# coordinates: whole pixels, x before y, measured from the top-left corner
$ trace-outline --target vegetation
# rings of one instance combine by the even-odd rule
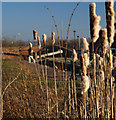
[[[20,47],[27,46],[27,43],[22,40],[15,41],[10,38],[5,37],[3,41],[2,39],[2,47]]]
[[[70,49],[72,52],[73,58],[68,58],[68,43],[69,45],[68,37],[71,20],[75,10],[79,4],[77,4],[71,15],[67,35],[66,45],[65,52],[65,56],[60,55],[57,60],[54,54],[55,48],[55,44],[61,42],[60,41],[59,32],[58,33],[58,42],[55,39],[55,34],[53,31],[51,38],[48,39],[48,43],[46,43],[46,35],[44,34],[42,35],[43,43],[44,54],[46,54],[47,44],[51,44],[53,53],[53,57],[51,58],[52,64],[49,61],[50,58],[46,58],[42,59],[41,56],[41,51],[38,51],[40,59],[35,62],[30,64],[26,61],[22,60],[11,59],[11,60],[7,59],[3,59],[2,65],[3,71],[2,70],[3,78],[3,117],[6,118],[55,118],[59,119],[90,118],[115,118],[116,114],[115,92],[115,79],[112,75],[112,71],[114,68],[113,58],[111,50],[111,46],[113,42],[114,32],[114,19],[113,2],[106,2],[106,13],[107,29],[101,29],[100,24],[100,16],[96,16],[96,7],[95,3],[90,4],[90,29],[92,44],[92,57],[89,48],[89,44],[86,38],[82,38],[81,54],[80,59],[77,60],[77,51],[75,50],[76,46],[72,45]],[[101,52],[99,55],[94,48],[96,43],[99,39],[100,41]],[[37,31],[33,30],[34,32],[34,42],[36,42],[39,37],[37,37]],[[57,30],[58,31],[55,20],[53,16],[54,22]],[[59,48],[61,49],[64,46],[60,44]],[[41,45],[40,40],[39,40],[39,46]],[[59,60],[61,64],[57,64]],[[53,17],[51,11],[47,8],[50,12]],[[93,59],[90,61],[90,57]],[[47,66],[51,64],[51,67]]]

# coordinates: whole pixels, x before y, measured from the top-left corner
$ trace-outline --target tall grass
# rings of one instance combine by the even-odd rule
[[[92,42],[92,60],[90,61],[89,43],[88,43],[86,38],[83,37],[82,41],[81,52],[81,59],[77,59],[77,52],[74,48],[72,51],[73,58],[68,58],[67,56],[68,38],[69,30],[71,22],[72,17],[79,3],[78,2],[74,9],[70,19],[67,34],[67,40],[65,54],[64,59],[61,54],[59,58],[54,55],[55,49],[55,34],[56,33],[52,32],[52,47],[53,55],[52,62],[50,63],[50,58],[45,57],[43,60],[41,57],[41,49],[40,51],[41,45],[40,39],[38,36],[38,41],[39,59],[37,59],[35,66],[32,62],[29,67],[28,63],[19,61],[12,62],[11,66],[9,66],[9,60],[3,61],[3,92],[4,96],[3,97],[3,103],[4,105],[3,110],[3,114],[4,118],[10,117],[25,118],[47,118],[68,119],[79,118],[77,119],[86,118],[115,118],[116,112],[116,106],[114,98],[114,88],[115,90],[114,78],[112,75],[113,65],[111,47],[112,42],[113,43],[114,23],[113,19],[114,15],[113,4],[112,2],[106,2],[106,14],[107,28],[101,30],[100,23],[100,16],[96,16],[96,4],[94,3],[90,4],[90,21],[90,30]],[[13,65],[18,63],[22,69],[21,73],[18,77],[14,71],[10,70],[13,66]],[[98,54],[95,49],[95,43],[100,39],[101,41],[101,46],[102,53]],[[53,18],[55,26],[57,30],[58,37],[60,49],[62,49],[63,41],[61,47],[59,34],[57,26],[54,17],[51,12],[49,8],[47,8],[51,14]],[[47,38],[45,34],[43,34],[43,43],[44,53],[47,54],[46,45],[46,38]],[[37,40],[37,30],[33,41]],[[59,66],[56,66],[59,59],[60,61]],[[52,67],[47,66],[47,64],[53,64]],[[9,71],[12,72],[12,77],[10,76]],[[13,70],[14,70],[19,67],[14,67]],[[8,66],[10,68],[7,70]]]

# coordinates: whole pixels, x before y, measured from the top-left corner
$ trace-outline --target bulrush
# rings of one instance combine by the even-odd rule
[[[37,31],[35,30],[33,30],[34,42],[38,41],[37,40]]]
[[[109,59],[109,63],[110,65],[108,66],[111,66],[111,71],[113,68],[113,59],[112,50],[110,48],[110,54],[111,55],[107,54]]]
[[[31,49],[32,47],[32,43],[30,41],[29,46]]]
[[[99,56],[101,55],[97,54],[96,55],[96,62],[99,69],[102,69],[103,67],[103,58]]]
[[[90,81],[88,76],[86,75],[84,76],[82,76],[82,85],[83,89],[81,93],[82,95],[83,93],[88,91],[90,85]]]
[[[83,45],[82,43],[82,47],[84,51],[88,51],[89,49],[89,43],[88,43],[86,38],[84,36],[82,39]]]
[[[88,55],[89,54],[86,53],[82,54],[82,65],[83,69],[82,82],[82,87],[83,89],[81,93],[82,94],[86,92],[87,92],[88,88],[89,90],[90,82],[89,77],[85,74],[87,74],[87,65],[89,64],[88,59]],[[84,94],[84,96],[85,101],[86,99]],[[85,105],[86,107],[86,102]]]
[[[109,58],[111,62],[110,65],[111,63],[111,69],[113,69],[113,57],[111,49],[110,50],[110,58]]]
[[[54,45],[55,43],[55,32],[52,32],[52,41]]]
[[[91,37],[93,40],[93,42],[97,42],[96,41],[99,37],[99,32],[101,28],[99,24],[101,19],[101,17],[96,15],[96,5],[97,4],[93,3],[91,4],[90,5],[90,27]]]
[[[95,53],[94,44],[98,39],[99,38],[99,34],[100,28],[101,30],[100,23],[101,17],[96,15],[96,7],[95,3],[94,3],[90,5],[90,30],[92,42],[92,53],[93,57],[92,55],[93,59],[93,80],[91,92],[92,92],[92,90],[93,88],[93,92],[94,92],[96,97],[95,98],[95,105],[96,103],[95,109],[96,113],[93,113],[97,115],[95,116],[99,116],[99,110],[98,103],[99,105],[98,101],[99,101],[97,96],[98,94],[97,86],[96,71],[96,57]],[[95,88],[94,90],[93,87]],[[94,95],[93,96],[94,98]]]
[[[56,102],[56,106],[57,116],[58,114],[58,97],[57,94],[58,96],[57,89],[57,85],[56,78],[56,74],[55,65],[56,67],[55,62],[54,50],[55,38],[55,32],[52,32],[52,41],[53,55],[53,63],[54,77],[54,82],[55,88]]]
[[[91,4],[90,5],[90,13],[92,16],[96,14],[96,5],[97,4],[93,3]]]
[[[101,28],[99,24],[101,19],[101,17],[96,15],[94,16],[92,17],[94,17],[93,28],[93,42],[97,42],[96,41],[99,37],[99,32]]]
[[[102,48],[103,46],[103,51],[105,55],[108,45],[107,33],[107,29],[105,28],[106,29],[102,29],[101,32],[102,33],[101,37],[103,45]]]
[[[110,95],[111,109],[110,107],[111,111],[111,118],[114,118],[114,112],[115,114],[114,108],[114,106],[113,101],[114,103],[113,92],[114,94],[112,82],[113,81],[112,76],[113,63],[112,62],[112,56],[111,49],[110,48],[112,44],[114,41],[114,19],[115,15],[114,8],[114,4],[113,0],[109,1],[107,1],[105,2],[106,14],[107,28],[107,33],[109,45],[109,68],[110,82]],[[108,115],[109,117],[109,112]]]
[[[88,55],[89,51],[89,45],[86,38],[83,37],[82,42],[82,47],[81,52],[82,56],[83,70],[85,76],[87,73],[87,67],[89,64],[89,53]]]
[[[47,37],[45,33],[42,35],[42,37],[44,45],[45,47],[46,45],[46,39]]]
[[[107,37],[108,35],[108,40],[110,44],[110,47],[114,41],[114,18],[115,14],[114,9],[114,2],[112,1],[107,1],[109,2],[105,2],[106,10],[106,15],[107,27],[108,33]]]
[[[40,38],[38,35],[37,39],[38,37],[38,48],[41,49],[41,45]]]
[[[73,50],[74,60],[73,58],[74,62],[76,62],[77,59],[78,61],[76,50],[74,48]]]
[[[86,69],[88,67],[89,63],[89,57],[87,53],[84,53],[84,62]]]
[[[98,54],[96,54],[96,59],[100,60],[98,59],[100,59],[100,55]]]

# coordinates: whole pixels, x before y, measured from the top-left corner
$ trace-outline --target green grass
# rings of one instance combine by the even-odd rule
[[[17,76],[20,71],[21,67],[20,69],[20,65],[15,62],[14,61],[14,60],[7,59],[3,59],[2,62],[2,80],[3,84],[6,80],[10,81],[8,80],[12,79]]]
[[[25,60],[22,65],[19,61],[17,61],[10,59],[3,59],[2,64],[2,82],[3,88],[16,77],[17,77],[17,76],[21,71],[21,73],[18,78],[13,84],[20,86],[21,85],[22,87],[23,83],[22,81],[26,81],[28,83],[30,82],[31,83],[34,81],[37,86],[39,86],[39,79],[36,73],[33,69],[34,69],[34,67],[32,68],[27,65],[29,64],[25,64]],[[53,85],[54,87],[54,82],[50,80],[48,80],[48,85],[50,85],[51,89]],[[43,81],[42,75],[40,75],[42,83],[42,85],[46,86],[45,85],[44,80]],[[22,68],[22,72],[21,70]],[[26,85],[28,86],[28,84]]]

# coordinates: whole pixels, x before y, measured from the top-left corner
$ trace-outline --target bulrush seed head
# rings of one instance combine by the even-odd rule
[[[74,61],[75,63],[76,61],[77,60],[78,60],[76,51],[77,50],[73,49]]]
[[[30,41],[29,46],[31,49],[32,47],[32,43]]]
[[[100,58],[100,55],[98,54],[95,55],[97,56],[95,57]]]
[[[114,41],[114,29],[115,31],[114,26],[114,18],[115,14],[114,9],[114,2],[112,0],[110,1],[105,2],[106,12],[106,18],[107,24],[108,36],[108,40],[110,44],[110,47]]]
[[[89,63],[89,57],[87,53],[84,53],[84,59],[85,67],[88,67]]]
[[[41,49],[41,45],[40,38],[38,35],[37,39],[38,37],[38,45],[39,49]]]
[[[37,39],[38,37],[38,44],[40,41],[40,37],[38,35]]]
[[[93,3],[91,4],[90,5],[90,29],[91,37],[93,41],[93,42],[97,42],[96,41],[99,37],[99,32],[101,28],[99,24],[100,24],[101,17],[96,15],[96,5],[97,4]]]
[[[33,30],[34,41],[38,40],[37,39],[37,31],[35,30]]]
[[[113,0],[109,0],[111,1],[107,1],[108,8],[109,7],[113,7],[114,5],[114,4]]]
[[[107,29],[106,28],[101,30],[102,32],[102,39],[101,37],[103,45],[104,49],[103,48],[104,51],[102,52],[106,53],[106,52],[108,45],[107,33]]]
[[[83,89],[81,93],[82,95],[83,93],[88,91],[90,85],[90,81],[88,76],[86,75],[84,76],[82,76],[82,85]]]
[[[88,43],[86,38],[84,36],[82,39],[83,44],[82,45],[82,49],[83,47],[84,51],[88,51],[89,49],[89,43]]]
[[[101,17],[100,16],[96,16],[94,17],[93,28],[93,42],[97,42],[96,41],[99,37],[99,32],[101,28],[99,24],[101,19]]]
[[[111,57],[110,55],[111,63],[110,62],[111,65],[111,69],[113,69],[113,59],[112,50],[110,48],[110,53]]]
[[[42,35],[42,38],[45,45],[46,43],[46,39],[47,37],[45,33]]]
[[[101,19],[101,17],[96,15],[94,15],[94,23],[96,27],[98,26]]]
[[[96,13],[96,5],[97,4],[94,3],[90,4],[90,10],[92,15],[95,15]]]
[[[55,43],[55,32],[52,32],[52,39],[54,45]]]

